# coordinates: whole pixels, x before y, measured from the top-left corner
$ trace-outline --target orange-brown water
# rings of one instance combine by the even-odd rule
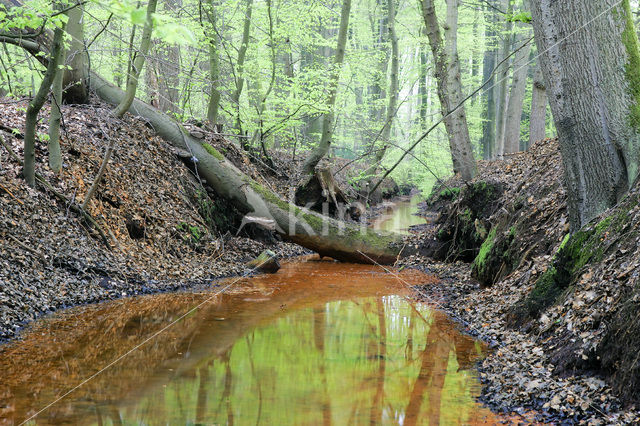
[[[60,396],[146,340],[204,300],[208,302],[132,352],[32,419],[36,424],[338,424],[461,424],[494,423],[497,418],[474,401],[480,389],[473,366],[482,354],[483,346],[458,332],[455,326],[441,313],[407,299],[407,284],[429,284],[435,278],[412,270],[390,275],[377,267],[306,259],[286,263],[277,274],[241,280],[221,295],[211,296],[232,280],[199,294],[170,294],[132,298],[70,310],[36,323],[21,341],[5,346],[0,353],[0,424],[20,424]]]

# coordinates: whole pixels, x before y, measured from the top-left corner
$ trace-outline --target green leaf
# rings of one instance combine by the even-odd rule
[[[146,19],[146,13],[145,9],[139,8],[135,9],[133,9],[130,13],[130,19],[132,24],[135,25],[142,25],[145,23]]]
[[[164,41],[164,42],[172,44],[191,45],[196,45],[196,39],[194,33],[186,27],[174,22],[164,22],[156,30],[156,36]]]

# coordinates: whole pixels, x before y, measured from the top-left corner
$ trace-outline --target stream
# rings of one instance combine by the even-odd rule
[[[333,262],[310,256],[285,262],[279,273],[212,283],[207,291],[135,297],[67,310],[35,322],[18,341],[0,347],[0,424],[85,424],[108,425],[133,424],[262,424],[266,425],[367,424],[484,424],[498,421],[491,412],[475,401],[481,389],[474,365],[482,357],[486,347],[457,331],[456,325],[440,312],[411,299],[410,285],[434,283],[434,277],[412,270],[389,273],[378,267]],[[392,229],[408,228],[404,222]]]

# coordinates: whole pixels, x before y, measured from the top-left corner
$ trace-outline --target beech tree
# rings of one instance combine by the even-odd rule
[[[546,134],[546,121],[547,101],[546,88],[542,74],[541,68],[537,64],[534,74],[532,89],[532,95],[530,119],[529,139],[528,144],[529,146],[534,143],[545,138]]]
[[[475,176],[477,171],[470,140],[465,110],[464,106],[460,106],[456,111],[452,110],[460,104],[463,98],[457,47],[458,0],[447,0],[447,15],[445,31],[446,42],[443,40],[438,21],[433,0],[422,0],[421,5],[426,28],[435,64],[435,71],[442,114],[445,118],[445,125],[449,140],[454,172],[459,172],[464,180],[469,180]]]
[[[318,163],[328,152],[333,134],[335,118],[335,111],[334,111],[341,69],[343,60],[344,60],[351,7],[351,0],[344,0],[342,6],[339,31],[333,69],[331,71],[331,78],[329,90],[327,106],[328,110],[323,117],[321,138],[319,144],[310,154],[307,158],[303,166],[303,173],[308,175],[313,173],[315,167]]]
[[[157,0],[149,0],[147,7],[146,17],[139,51],[132,55],[130,62],[130,72],[128,76],[126,91],[126,96],[124,96],[114,110],[114,115],[121,118],[128,110],[135,98],[138,85],[138,80],[145,62],[146,57],[149,51],[151,44],[151,37],[153,30],[153,15],[155,12],[157,4]]]
[[[640,55],[629,0],[603,0],[595,1],[567,0],[560,2],[552,0],[538,0],[531,4],[536,43],[539,51],[542,72],[546,81],[550,104],[557,130],[565,171],[570,222],[574,231],[608,208],[616,204],[637,178],[640,164]]]

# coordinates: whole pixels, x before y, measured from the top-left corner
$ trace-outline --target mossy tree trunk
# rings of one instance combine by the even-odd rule
[[[395,261],[400,252],[402,244],[398,236],[376,232],[367,228],[350,224],[320,215],[281,200],[278,196],[245,175],[228,161],[216,149],[193,138],[174,120],[152,107],[138,100],[134,100],[130,109],[131,113],[145,118],[158,134],[175,147],[188,152],[197,160],[196,165],[199,176],[220,195],[229,200],[242,212],[274,221],[276,230],[282,237],[319,253],[339,260],[363,263],[391,263]],[[122,91],[93,72],[91,78],[91,86],[102,99],[113,104],[118,104],[125,95]]]
[[[565,170],[565,182],[567,187],[569,216],[573,231],[578,229],[603,211],[617,203],[637,178],[640,158],[640,55],[638,51],[638,41],[628,0],[606,0],[596,1],[568,0],[560,2],[552,0],[540,0],[531,3],[535,37],[539,52],[549,52],[540,57],[542,71],[546,82],[551,108],[556,126]]]

